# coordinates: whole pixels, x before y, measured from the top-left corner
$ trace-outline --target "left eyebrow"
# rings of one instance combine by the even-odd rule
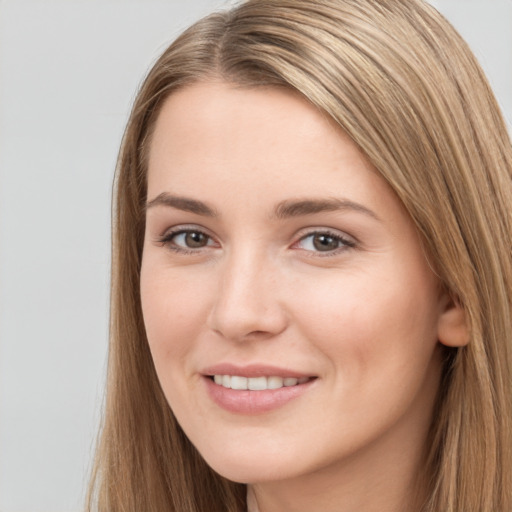
[[[314,199],[286,200],[279,203],[274,210],[274,217],[278,219],[284,219],[288,218],[308,215],[325,212],[342,211],[351,211],[363,214],[379,221],[381,220],[375,212],[360,204],[346,199],[329,198],[327,199]]]

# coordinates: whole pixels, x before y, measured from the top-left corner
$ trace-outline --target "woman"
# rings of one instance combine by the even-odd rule
[[[170,46],[151,70],[136,100],[123,143],[116,182],[111,346],[106,410],[89,504],[101,510],[254,511],[295,510],[463,511],[504,512],[511,509],[511,318],[512,150],[505,126],[487,82],[465,43],[433,8],[419,0],[249,0],[228,12],[207,17],[190,28]]]

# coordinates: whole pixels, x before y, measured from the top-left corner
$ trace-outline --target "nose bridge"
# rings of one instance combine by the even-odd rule
[[[226,338],[234,340],[244,340],[251,337],[270,337],[282,331],[286,325],[286,315],[280,300],[279,287],[279,269],[277,264],[259,244],[251,243],[234,248],[222,263],[222,269],[219,275],[218,291],[212,309],[210,317],[210,324],[212,328]]]

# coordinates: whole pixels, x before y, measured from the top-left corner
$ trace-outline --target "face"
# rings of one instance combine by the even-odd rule
[[[424,443],[440,376],[438,325],[447,306],[437,281],[426,262],[413,224],[390,188],[348,138],[321,113],[292,91],[264,88],[240,88],[220,83],[192,85],[173,94],[165,103],[157,121],[149,156],[147,217],[141,279],[142,306],[147,335],[156,370],[168,402],[188,437],[215,470],[230,479],[243,482],[275,481],[339,470],[363,457],[383,461],[399,452],[418,453]]]

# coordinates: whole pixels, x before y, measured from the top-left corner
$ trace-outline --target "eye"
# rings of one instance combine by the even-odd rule
[[[295,244],[297,248],[308,251],[327,253],[339,252],[341,250],[355,246],[355,242],[339,234],[328,232],[314,232],[303,237]]]
[[[179,230],[167,232],[160,240],[161,243],[178,252],[188,252],[201,249],[205,247],[214,246],[215,244],[214,240],[207,234],[197,229],[179,229]]]
[[[185,247],[190,248],[200,248],[208,245],[209,237],[203,233],[198,231],[186,231],[173,235],[172,240],[176,245]]]

